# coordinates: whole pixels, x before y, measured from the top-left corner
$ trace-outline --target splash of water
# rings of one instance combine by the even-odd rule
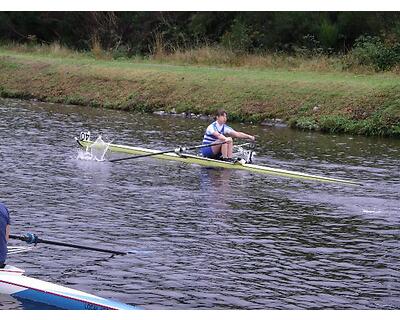
[[[109,148],[110,144],[111,143],[107,143],[102,140],[101,135],[99,135],[97,139],[96,139],[94,143],[87,147],[85,151],[80,151],[78,155],[78,159],[80,160],[95,161],[106,161],[105,156]]]

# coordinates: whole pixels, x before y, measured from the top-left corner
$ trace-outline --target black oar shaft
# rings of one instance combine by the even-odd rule
[[[121,158],[108,160],[111,162],[123,161],[124,160],[141,158],[145,157],[149,157],[163,154],[177,152],[176,150],[184,151],[191,150],[199,149],[212,146],[221,145],[227,143],[227,141],[222,141],[224,142],[220,142],[209,144],[200,145],[189,147],[182,147],[163,151],[145,154],[132,156]]]
[[[128,253],[126,252],[108,249],[99,248],[86,246],[75,244],[67,243],[56,241],[51,240],[41,239],[35,235],[29,234],[21,236],[17,235],[10,235],[11,240],[12,239],[16,239],[28,242],[29,243],[35,243],[33,244],[40,243],[61,246],[73,248],[82,249],[100,252],[115,254],[120,255],[125,255]]]
[[[115,250],[107,249],[92,247],[85,246],[81,245],[73,244],[68,244],[61,242],[47,240],[39,239],[39,241],[38,242],[46,244],[61,246],[64,246],[74,248],[82,249],[100,252],[115,254],[121,255],[125,255],[127,253],[125,252]]]
[[[108,160],[111,162],[116,162],[130,159],[134,159],[146,157],[152,156],[159,155],[172,152],[175,152],[175,148],[174,150],[170,150],[166,151],[157,152],[149,154],[136,155],[134,156],[127,157],[115,159]]]

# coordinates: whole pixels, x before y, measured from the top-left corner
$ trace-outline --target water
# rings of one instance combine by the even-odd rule
[[[27,275],[148,309],[398,309],[400,305],[400,225],[399,174],[400,140],[329,135],[247,125],[233,124],[233,128],[257,135],[257,163],[291,170],[361,181],[364,187],[349,186],[291,179],[226,169],[209,169],[195,165],[145,158],[115,163],[78,160],[78,150],[74,137],[84,130],[91,130],[93,139],[100,133],[104,141],[163,150],[182,145],[198,145],[201,140],[207,121],[134,114],[109,110],[8,100],[0,100],[0,200],[6,203],[12,214],[12,234],[34,232],[43,238],[122,250],[135,250],[134,255],[111,257],[106,254],[43,245],[39,245],[31,252],[10,256],[8,263],[26,270]],[[34,304],[24,304],[7,296],[0,296],[0,309],[32,309]],[[23,245],[15,239],[10,245]]]

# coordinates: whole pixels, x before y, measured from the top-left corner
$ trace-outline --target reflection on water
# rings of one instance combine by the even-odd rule
[[[214,168],[200,167],[199,169],[198,167],[199,181],[201,199],[199,199],[199,205],[202,207],[209,207],[211,211],[215,209],[219,211],[225,210],[229,210],[229,204],[225,201],[231,192],[231,183],[230,179],[232,172],[231,170],[225,170],[222,168]]]
[[[400,140],[389,139],[325,135],[279,128],[262,128],[250,125],[233,124],[233,128],[257,135],[257,163],[285,169],[361,181],[364,187],[346,186],[270,176],[235,170],[206,168],[196,165],[145,158],[114,163],[77,160],[78,149],[73,137],[89,129],[94,137],[101,134],[104,141],[163,150],[182,145],[196,145],[200,143],[207,123],[202,120],[160,117],[80,107],[2,100],[0,104],[0,176],[0,199],[11,209],[13,233],[34,232],[45,238],[124,250],[134,250],[135,254],[119,257],[40,245],[32,252],[10,257],[9,264],[26,269],[27,275],[150,309],[398,309],[400,305],[399,225]],[[0,309],[33,308],[6,296],[0,296]]]

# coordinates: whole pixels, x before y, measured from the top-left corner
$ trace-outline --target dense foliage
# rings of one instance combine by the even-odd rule
[[[278,53],[310,55],[323,54],[327,55],[352,53],[352,59],[349,63],[372,65],[378,70],[387,70],[400,63],[400,13],[396,12],[0,12],[0,41],[7,42],[42,44],[50,44],[56,42],[63,46],[76,50],[92,50],[96,47],[113,53],[115,57],[121,56],[128,57],[135,55],[150,55],[159,52],[169,53],[207,46],[222,46],[237,54],[250,53],[260,54],[265,53]]]

